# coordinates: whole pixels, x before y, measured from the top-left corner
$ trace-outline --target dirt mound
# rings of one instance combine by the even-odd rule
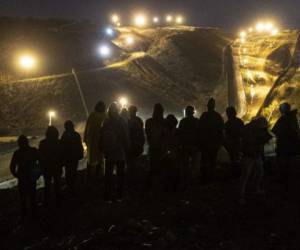
[[[54,59],[57,53],[61,53],[60,58],[66,58],[59,65],[63,65],[60,69],[70,68],[66,71],[70,71],[71,65],[83,65],[84,70],[77,73],[83,93],[89,109],[92,110],[96,102],[101,99],[108,103],[117,100],[120,95],[127,95],[131,102],[141,107],[142,116],[149,116],[154,102],[160,102],[166,107],[166,111],[174,113],[181,117],[181,111],[185,105],[191,104],[202,110],[208,98],[221,92],[226,93],[225,83],[222,79],[223,71],[223,49],[230,41],[229,36],[217,29],[205,28],[185,27],[137,29],[132,27],[119,29],[117,33],[117,37],[111,44],[117,52],[112,55],[112,59],[106,62],[107,67],[101,68],[101,63],[94,65],[95,57],[89,52],[81,49],[83,45],[93,49],[92,45],[99,37],[99,33],[94,33],[92,28],[84,32],[84,38],[79,38],[82,31],[79,26],[77,32],[75,28],[78,24],[68,23],[53,27],[43,23],[42,27],[48,27],[39,40],[39,45],[45,37],[51,37],[49,44],[61,44],[53,55]],[[25,129],[31,129],[43,127],[47,124],[47,110],[56,109],[60,117],[56,121],[57,125],[61,125],[64,119],[72,119],[76,121],[85,119],[85,115],[77,86],[71,73],[63,76],[46,77],[15,83],[4,82],[0,88],[1,104],[0,118],[1,128],[6,129],[20,128]],[[129,49],[125,47],[124,40],[128,34],[135,37],[135,46]],[[28,39],[32,40],[41,28],[34,28],[34,33],[29,34]],[[222,94],[219,107],[223,107],[227,96]],[[75,42],[71,47],[70,41]],[[66,46],[71,48],[63,50]],[[87,58],[82,58],[83,53]],[[64,39],[66,43],[61,43]]]

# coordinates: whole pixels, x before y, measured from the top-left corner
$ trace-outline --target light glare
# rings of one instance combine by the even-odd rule
[[[132,45],[134,42],[134,38],[130,36],[126,38],[126,42],[128,45]]]
[[[167,15],[166,19],[167,23],[168,21],[169,23],[173,21],[173,16],[169,15]]]
[[[35,60],[32,56],[28,55],[25,55],[21,57],[19,61],[20,66],[25,69],[31,69],[35,66],[36,62]]]
[[[141,27],[145,26],[147,22],[146,19],[147,18],[143,15],[137,15],[135,18],[135,25]]]
[[[178,24],[182,24],[183,22],[183,17],[182,16],[178,16],[177,18],[176,16],[176,23]]]
[[[153,20],[154,23],[159,23],[159,18],[158,17],[154,17]]]
[[[109,56],[111,54],[111,50],[109,46],[107,45],[101,45],[99,48],[99,52],[101,56],[105,58]]]
[[[120,20],[119,16],[115,14],[113,15],[112,15],[111,19],[113,23],[116,23],[117,24]]]
[[[123,108],[124,107],[128,104],[128,99],[125,97],[121,97],[119,98],[119,102]]]

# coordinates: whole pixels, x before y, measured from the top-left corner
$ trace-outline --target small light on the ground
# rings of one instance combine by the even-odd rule
[[[55,118],[56,114],[56,112],[52,110],[51,109],[48,113],[49,119],[49,126],[53,125],[52,124],[52,119]]]

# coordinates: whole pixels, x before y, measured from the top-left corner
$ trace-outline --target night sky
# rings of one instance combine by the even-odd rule
[[[23,16],[46,17],[59,17],[75,19],[89,19],[97,21],[106,21],[109,14],[115,11],[125,15],[137,10],[147,10],[157,14],[169,12],[181,12],[189,17],[189,23],[197,25],[214,26],[230,28],[235,29],[248,24],[254,22],[259,18],[270,18],[276,20],[282,27],[300,28],[300,16],[299,12],[300,6],[300,0],[117,0],[37,0],[0,0],[0,16]]]

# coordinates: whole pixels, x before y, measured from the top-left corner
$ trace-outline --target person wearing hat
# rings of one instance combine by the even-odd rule
[[[281,114],[280,118],[277,121],[271,131],[275,134],[276,138],[276,149],[277,159],[279,167],[281,181],[284,183],[288,183],[289,178],[291,169],[291,162],[293,158],[299,153],[300,137],[300,131],[297,119],[297,110],[291,110],[291,105],[286,102],[279,105],[279,110]]]
[[[224,126],[224,122],[222,117],[219,113],[215,111],[215,98],[210,98],[207,104],[207,111],[202,114],[200,118],[199,125],[200,147],[202,155],[202,164],[201,169],[203,181],[205,183],[211,182],[214,178],[214,174],[216,166],[216,161],[218,152],[223,142]]]

